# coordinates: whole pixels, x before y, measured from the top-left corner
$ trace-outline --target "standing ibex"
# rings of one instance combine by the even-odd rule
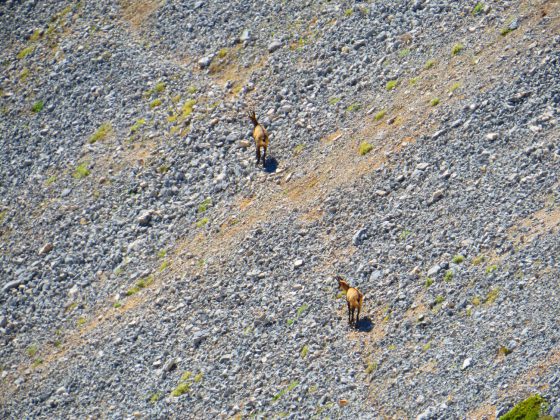
[[[354,316],[354,312],[357,308],[357,313],[356,320],[354,325],[357,325],[359,318],[361,308],[363,304],[364,296],[357,288],[351,286],[340,276],[335,276],[338,281],[338,285],[339,289],[346,291],[346,299],[348,308],[349,322],[350,326],[352,324]]]
[[[248,113],[248,116],[253,123],[254,126],[253,135],[255,141],[256,149],[256,159],[257,157],[256,165],[258,165],[260,161],[261,157],[261,147],[263,151],[262,163],[264,168],[266,161],[266,156],[267,148],[269,144],[269,139],[268,134],[266,130],[258,121],[254,110]]]

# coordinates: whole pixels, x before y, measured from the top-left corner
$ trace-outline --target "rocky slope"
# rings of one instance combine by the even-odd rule
[[[466,3],[446,1],[350,2],[333,1],[265,2],[171,1],[113,2],[8,1],[1,4],[0,149],[0,412],[3,418],[235,417],[492,418],[503,414],[518,402],[537,392],[548,401],[547,413],[560,418],[559,200],[560,2],[552,1]],[[332,276],[340,272],[366,294],[364,317],[356,330],[347,326],[345,305]],[[272,136],[267,168],[255,168],[246,109],[255,108]]]

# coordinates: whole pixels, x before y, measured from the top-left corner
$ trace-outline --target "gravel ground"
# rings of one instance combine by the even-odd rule
[[[4,1],[0,6],[0,133],[0,417],[5,418],[264,418],[495,418],[535,392],[548,400],[547,413],[560,419],[559,203],[560,7],[555,1],[503,2],[399,1],[395,2],[249,1],[38,2]],[[345,301],[336,288],[335,274],[342,274],[365,293],[363,317],[355,330],[347,325]],[[256,168],[247,109],[255,108],[272,139],[266,168]]]

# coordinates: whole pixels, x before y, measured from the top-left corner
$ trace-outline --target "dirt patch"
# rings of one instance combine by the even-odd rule
[[[159,0],[143,0],[139,1],[131,0],[122,0],[119,2],[123,12],[123,16],[135,29],[141,26],[143,22],[147,20],[160,6],[162,2]]]

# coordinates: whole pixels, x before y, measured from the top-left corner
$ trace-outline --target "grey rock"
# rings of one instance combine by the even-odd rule
[[[437,275],[442,269],[442,267],[438,264],[437,264],[433,266],[428,270],[427,275],[429,277],[433,277]]]
[[[149,210],[145,210],[140,213],[140,214],[137,219],[137,223],[141,226],[147,226],[151,223],[153,211]]]
[[[195,347],[201,344],[209,335],[208,331],[204,330],[200,330],[202,331],[198,331],[193,334],[193,344]]]
[[[54,247],[52,243],[46,243],[39,251],[39,255],[44,255],[50,252],[54,249]]]
[[[268,45],[268,52],[271,53],[275,52],[276,51],[282,47],[282,42],[275,40]]]
[[[472,363],[472,358],[467,358],[463,361],[462,368],[460,369],[464,370],[470,367]]]
[[[362,244],[367,238],[367,228],[363,228],[359,230],[353,235],[352,242],[354,246],[358,246]]]
[[[200,68],[201,69],[205,69],[209,67],[213,60],[214,56],[215,55],[211,55],[200,58],[198,61],[198,64]]]
[[[14,288],[16,288],[25,283],[24,282],[22,279],[16,279],[18,280],[14,280],[7,283],[2,287],[2,291],[5,292],[6,292]]]

